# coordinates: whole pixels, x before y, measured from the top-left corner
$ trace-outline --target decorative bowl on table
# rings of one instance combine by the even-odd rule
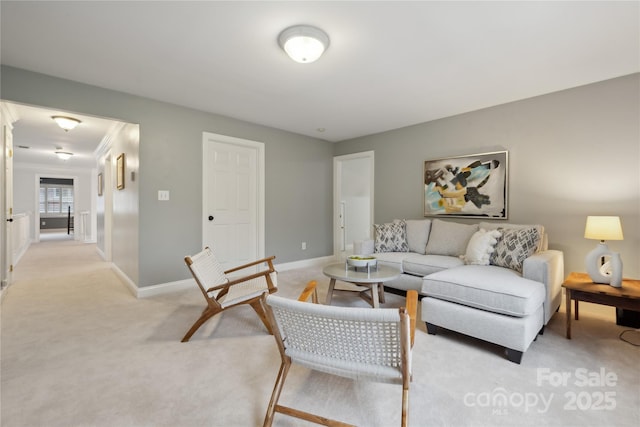
[[[364,267],[371,266],[371,267],[375,266],[377,262],[376,258],[371,256],[354,255],[347,258],[347,263],[352,266],[357,267]]]

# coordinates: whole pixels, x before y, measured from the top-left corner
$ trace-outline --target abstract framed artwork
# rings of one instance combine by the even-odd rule
[[[123,153],[117,157],[117,174],[116,172],[117,180],[117,190],[121,190],[125,188],[125,154]]]
[[[507,219],[508,212],[508,151],[503,151],[485,153],[430,160],[425,161],[423,178],[424,190],[424,216],[475,217],[501,219]]]

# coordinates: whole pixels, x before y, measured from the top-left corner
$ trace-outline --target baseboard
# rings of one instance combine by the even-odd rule
[[[128,277],[113,265],[114,270],[125,282],[133,294],[138,298],[144,298],[196,288],[196,283],[192,278],[138,288]],[[325,265],[336,260],[334,256],[323,257],[278,264],[274,264],[275,271],[286,271],[294,269],[315,267]]]
[[[331,255],[333,256],[328,256],[296,261],[286,263],[276,264],[275,263],[274,268],[278,271],[286,271],[294,269],[303,268],[316,267],[325,265],[332,262],[335,262],[336,260],[335,256]]]
[[[194,279],[190,278],[192,279],[187,279],[155,285],[139,288],[137,290],[137,298],[144,298],[170,293],[191,289],[196,289],[197,285]]]
[[[137,286],[118,266],[113,263],[111,263],[111,268],[116,274],[124,283],[126,285],[133,295],[137,297],[139,288]]]

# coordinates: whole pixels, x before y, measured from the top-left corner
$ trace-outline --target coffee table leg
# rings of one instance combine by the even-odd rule
[[[372,299],[373,305],[372,303],[373,308],[379,308],[379,301],[380,303],[379,296],[379,287],[378,283],[372,283],[371,286]]]
[[[330,305],[332,300],[332,296],[336,281],[337,280],[332,278],[329,285],[328,292],[326,298],[325,304],[328,305]]]
[[[384,285],[381,281],[380,283],[378,283],[379,296],[379,300],[381,303],[385,303]]]
[[[571,339],[571,291],[570,289],[566,289],[566,337],[567,339]]]

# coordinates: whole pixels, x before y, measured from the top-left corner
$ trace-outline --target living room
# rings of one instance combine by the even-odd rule
[[[137,202],[122,211],[114,211],[114,219],[123,218],[127,227],[121,239],[113,240],[113,263],[137,290],[188,280],[182,257],[200,250],[202,239],[202,133],[209,132],[262,142],[265,146],[265,255],[276,255],[278,265],[299,264],[333,256],[333,157],[367,151],[375,151],[375,222],[387,222],[397,218],[415,219],[423,216],[422,172],[425,160],[503,150],[509,151],[509,223],[542,223],[548,232],[550,248],[564,251],[565,272],[584,271],[584,258],[596,243],[583,237],[587,215],[618,215],[622,220],[624,240],[610,243],[622,255],[625,277],[640,278],[640,183],[638,165],[640,158],[639,55],[636,48],[630,60],[636,67],[624,73],[523,98],[517,92],[500,104],[488,105],[431,120],[414,120],[411,125],[391,127],[383,131],[330,141],[317,132],[312,136],[261,123],[158,100],[152,94],[144,97],[122,89],[87,83],[82,76],[56,74],[54,69],[42,69],[27,62],[9,62],[3,53],[1,83],[3,100],[103,117],[140,125],[140,134],[135,184],[124,188]],[[557,57],[543,68],[518,76],[522,86],[532,85],[541,74],[563,71],[563,58]],[[638,34],[637,2],[619,2],[619,7],[630,7],[635,25],[635,48]],[[611,47],[604,42],[593,54],[596,63],[614,61],[602,55]],[[156,198],[157,190],[171,190],[171,201],[161,204]],[[104,65],[114,71],[125,65],[116,61]],[[385,91],[393,92],[395,83],[389,78]],[[179,78],[163,82],[180,88]],[[349,121],[349,110],[342,111],[343,121]],[[480,85],[468,91],[485,92]],[[134,212],[135,222],[125,222]],[[300,242],[307,242],[306,250],[301,249]],[[6,14],[3,1],[3,28]]]

